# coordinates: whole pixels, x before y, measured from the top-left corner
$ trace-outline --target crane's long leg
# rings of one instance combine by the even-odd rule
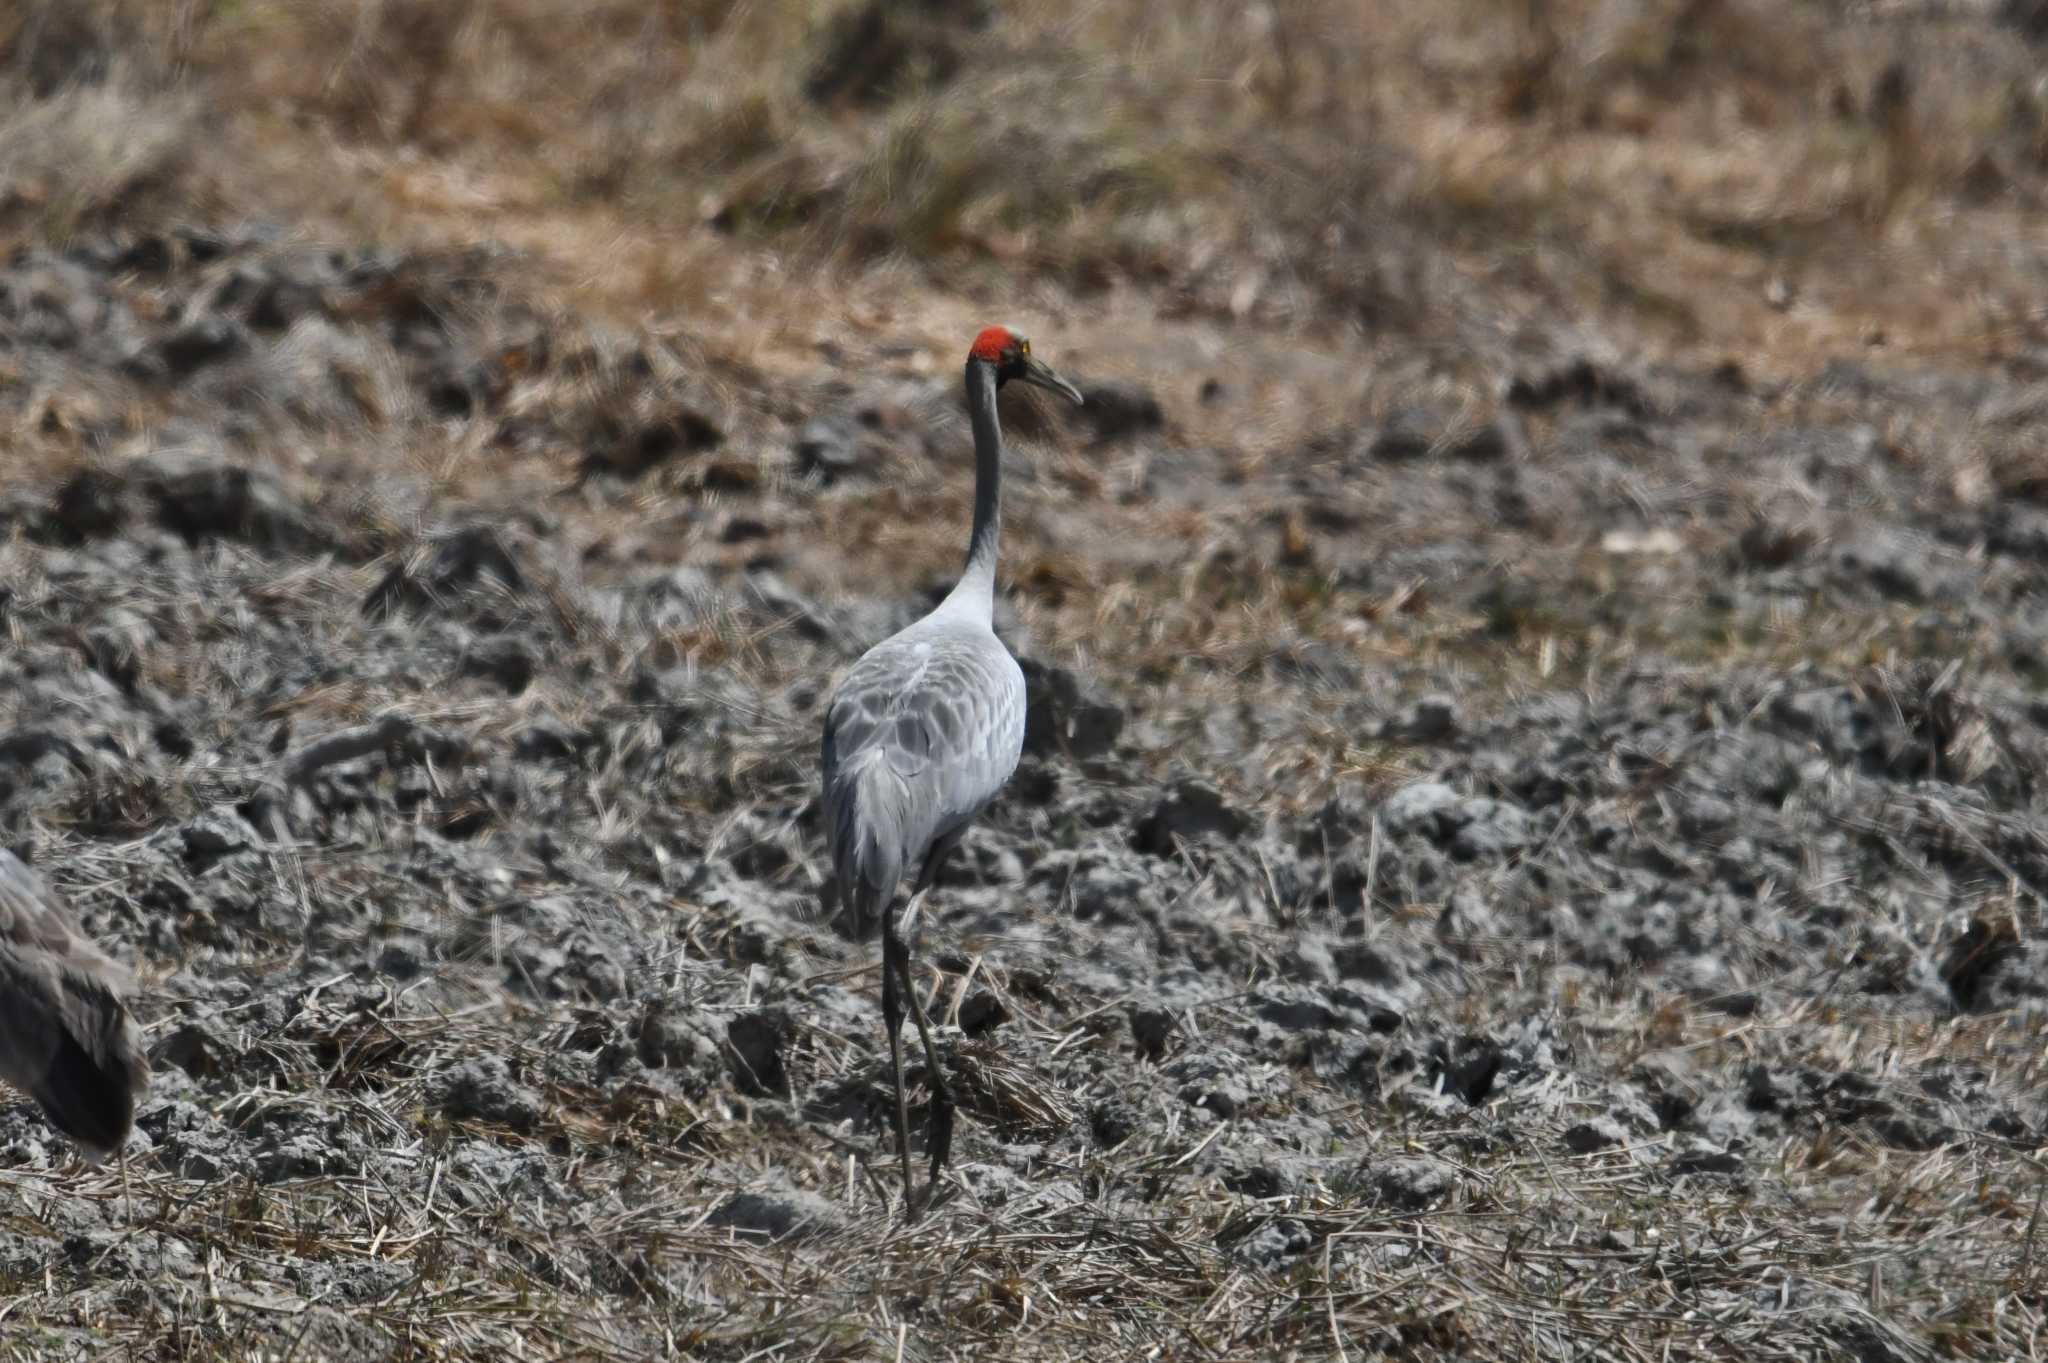
[[[908,956],[885,915],[884,926],[884,964],[882,984],[882,1007],[887,1038],[889,1043],[894,1093],[894,1121],[897,1149],[901,1165],[906,1213],[909,1207],[914,1185],[909,1151],[907,1103],[902,1063],[901,1032],[903,1005],[898,986],[899,975],[907,978],[899,968],[898,956]]]
[[[940,1060],[921,998],[910,978],[907,943],[898,960],[903,991],[907,997],[909,1012],[917,1027],[927,1058],[928,1078],[933,1094],[927,1129],[927,1147],[930,1183],[935,1186],[940,1172],[948,1161],[954,1127],[955,1101]],[[894,934],[899,943],[904,943],[914,933],[917,917],[928,886],[920,886],[912,895],[902,914],[899,927]]]

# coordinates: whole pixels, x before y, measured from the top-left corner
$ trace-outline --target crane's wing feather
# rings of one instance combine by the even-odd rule
[[[874,647],[847,673],[828,708],[823,743],[824,793],[829,838],[841,886],[857,915],[881,911],[903,873],[915,871],[935,844],[957,832],[986,807],[1014,772],[1023,737],[1024,699],[1021,670],[1000,642],[987,630],[928,620]]]
[[[35,1097],[53,1124],[94,1153],[109,1152],[124,1142],[132,1122],[135,1100],[146,1086],[149,1070],[139,1033],[122,998],[127,974],[75,930],[60,901],[35,872],[11,854],[0,849],[0,1076]]]

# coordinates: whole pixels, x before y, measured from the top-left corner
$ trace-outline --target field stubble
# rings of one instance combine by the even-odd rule
[[[140,974],[158,1078],[125,1167],[81,1173],[27,1107],[0,1113],[0,1352],[22,1357],[965,1357],[2030,1358],[2038,1349],[2048,722],[2037,246],[2048,124],[2031,11],[1706,3],[850,4],[274,3],[143,5],[91,0],[0,17],[0,441],[0,824]],[[970,494],[957,353],[990,317],[1019,320],[1090,395],[1074,414],[1017,402],[1000,626],[1031,675],[1031,747],[1015,786],[943,878],[924,960],[966,1112],[948,1197],[906,1226],[873,1169],[889,1131],[872,953],[831,931],[814,805],[817,705],[832,672],[921,607],[956,568]]]

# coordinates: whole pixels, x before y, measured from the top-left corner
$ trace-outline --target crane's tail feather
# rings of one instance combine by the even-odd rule
[[[0,848],[0,1077],[35,1098],[52,1124],[100,1159],[124,1144],[150,1073],[140,1032],[123,999],[132,975],[77,932],[59,899],[24,862]]]
[[[150,1070],[139,1032],[123,1001],[104,982],[71,974],[65,980],[60,1023],[46,1067],[27,1085],[31,1096],[41,1105],[51,1123],[85,1149],[94,1164],[123,1146],[132,1127],[137,1099],[147,1088]]]
[[[142,1064],[141,1074],[146,1077],[146,1063],[133,1055],[130,1064],[101,1064],[71,1036],[65,1035],[41,1082],[31,1088],[31,1096],[40,1104],[52,1125],[78,1143],[95,1164],[123,1146],[132,1127],[138,1087],[134,1064]]]
[[[857,938],[871,937],[889,908],[903,869],[898,808],[902,782],[879,763],[849,773],[845,786],[830,806],[832,849],[843,909]]]

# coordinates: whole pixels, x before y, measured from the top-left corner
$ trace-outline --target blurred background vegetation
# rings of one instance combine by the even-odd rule
[[[848,0],[19,0],[0,19],[0,238],[16,245],[154,221],[270,219],[315,236],[419,246],[492,239],[526,251],[581,307],[670,315],[765,338],[823,310],[929,294],[1028,309],[1073,308],[1273,335],[1338,355],[1361,334],[1470,350],[1522,327],[1585,323],[1638,352],[1790,373],[1841,350],[1874,348],[1942,363],[2027,362],[2043,341],[2037,216],[2048,181],[2048,12],[2033,4],[1738,0],[1296,0],[1162,5],[1141,0]]]

